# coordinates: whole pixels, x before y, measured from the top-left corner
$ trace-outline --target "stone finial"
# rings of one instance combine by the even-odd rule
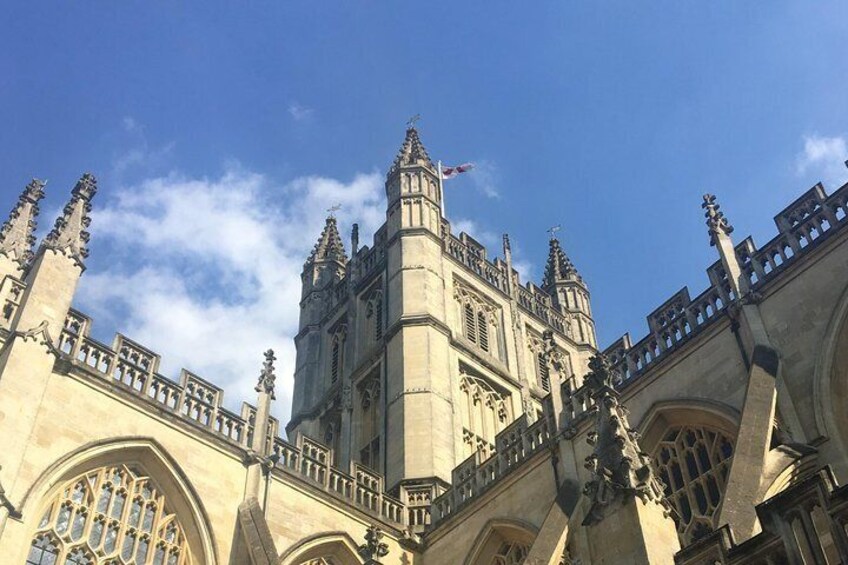
[[[91,173],[85,173],[76,184],[71,193],[71,199],[65,207],[62,214],[56,221],[53,229],[45,239],[45,246],[64,253],[81,265],[83,260],[89,255],[87,245],[90,235],[86,229],[90,224],[91,201],[97,190],[96,178]]]
[[[582,282],[582,279],[574,266],[563,250],[558,239],[552,235],[549,242],[549,253],[543,278],[543,289],[549,289],[559,282],[567,280],[576,280]]]
[[[433,164],[424,146],[419,137],[417,130],[414,125],[410,125],[406,131],[406,137],[389,171],[389,175],[404,166],[425,165],[433,169]]]
[[[504,233],[503,236],[503,246],[504,254],[511,253],[511,245],[510,238],[508,234]]]
[[[377,558],[386,556],[389,552],[388,545],[380,540],[385,536],[378,526],[368,526],[365,536],[366,543],[359,546],[358,550],[360,555],[364,560],[366,565],[381,565]]]
[[[351,238],[352,256],[355,256],[358,250],[359,246],[359,227],[358,223],[353,223],[351,231]]]
[[[276,379],[274,363],[276,358],[272,349],[268,349],[264,354],[265,359],[261,373],[257,384],[255,388],[255,392],[269,394],[273,400],[275,397],[275,383]]]
[[[716,236],[720,233],[727,235],[733,233],[733,228],[720,210],[720,206],[716,201],[716,196],[711,194],[703,194],[703,200],[702,207],[705,211],[706,224],[710,235],[710,246],[716,246]]]
[[[652,469],[650,456],[642,451],[638,444],[639,434],[629,427],[626,408],[620,404],[618,392],[613,387],[613,377],[608,359],[600,353],[589,361],[590,372],[585,379],[585,383],[595,404],[597,419],[596,429],[589,433],[586,441],[594,447],[593,453],[585,459],[585,465],[593,477],[585,486],[583,493],[591,499],[591,505],[582,525],[591,525],[603,520],[607,507],[613,503],[624,502],[630,497],[638,497],[644,502],[652,501],[667,507],[662,494],[662,486]]]
[[[19,198],[18,202],[12,210],[9,218],[0,229],[0,252],[23,267],[32,259],[35,240],[34,232],[36,227],[36,221],[39,211],[38,202],[43,198],[45,182],[33,178],[30,183],[26,186]]]
[[[343,264],[347,262],[347,257],[345,251],[343,242],[338,230],[336,218],[331,215],[327,217],[324,228],[318,240],[311,253],[307,263],[313,263],[319,261],[336,261]]]

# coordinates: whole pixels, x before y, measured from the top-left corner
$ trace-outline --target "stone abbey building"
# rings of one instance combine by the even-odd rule
[[[97,184],[90,174],[80,178],[54,228],[36,248],[33,235],[44,184],[34,181],[25,188],[0,236],[0,563],[25,565],[188,565],[251,564],[312,565],[542,565],[616,563],[847,563],[848,545],[848,421],[848,184],[828,194],[819,183],[775,215],[776,237],[764,244],[736,237],[713,196],[704,196],[705,238],[717,250],[704,290],[693,297],[685,286],[647,316],[649,333],[636,341],[626,335],[612,344],[597,344],[588,284],[554,237],[541,286],[519,281],[506,236],[498,259],[467,234],[455,234],[443,214],[439,175],[413,127],[386,177],[386,223],[363,245],[356,227],[346,245],[331,216],[304,266],[292,417],[284,427],[269,415],[276,382],[273,351],[257,361],[257,400],[235,413],[222,406],[222,389],[185,369],[176,381],[158,373],[159,355],[119,333],[110,345],[91,338],[92,320],[72,305],[86,257],[90,208]]]

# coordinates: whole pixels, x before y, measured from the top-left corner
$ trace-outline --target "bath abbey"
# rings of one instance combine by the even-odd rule
[[[848,209],[848,187],[812,186],[774,215],[774,238],[764,243],[739,235],[716,195],[703,196],[703,244],[716,252],[700,289],[682,288],[647,314],[647,331],[598,344],[588,282],[553,233],[541,282],[522,281],[514,267],[509,236],[499,250],[486,249],[468,233],[455,233],[444,214],[441,175],[412,124],[385,178],[386,222],[373,234],[341,234],[331,214],[303,266],[300,315],[290,422],[278,422],[271,414],[279,378],[272,349],[256,361],[256,394],[236,412],[224,407],[222,388],[185,368],[178,377],[162,375],[158,354],[119,332],[109,344],[91,337],[94,320],[75,308],[75,291],[87,263],[90,216],[98,183],[90,173],[80,177],[48,235],[35,242],[44,183],[34,179],[21,193],[0,233],[0,563],[16,565],[353,565],[848,564]]]

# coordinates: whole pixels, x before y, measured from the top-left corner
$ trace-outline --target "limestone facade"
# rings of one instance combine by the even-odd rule
[[[91,174],[81,177],[54,228],[36,250],[33,235],[44,184],[34,180],[25,188],[0,236],[0,563],[241,564],[331,565],[374,564],[558,565],[568,563],[837,563],[847,558],[848,454],[848,184],[829,195],[817,184],[775,217],[778,235],[759,248],[750,237],[733,242],[733,229],[713,195],[705,195],[706,241],[716,247],[716,262],[707,268],[708,288],[693,298],[685,287],[648,316],[649,335],[633,343],[628,334],[603,349],[597,343],[588,285],[554,236],[541,286],[519,281],[507,235],[498,259],[466,233],[455,234],[445,217],[440,175],[414,128],[410,128],[386,178],[386,223],[362,246],[355,226],[347,247],[331,215],[303,268],[293,407],[285,431],[269,414],[277,380],[273,350],[257,361],[257,399],[234,413],[223,406],[223,390],[186,370],[177,382],[159,374],[159,355],[119,333],[110,345],[91,338],[92,320],[71,306],[87,255],[89,214],[97,186]]]

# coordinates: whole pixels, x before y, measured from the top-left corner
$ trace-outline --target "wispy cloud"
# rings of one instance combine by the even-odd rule
[[[304,106],[296,102],[292,102],[287,109],[289,113],[295,121],[300,122],[307,121],[312,117],[314,113],[314,109]]]
[[[498,188],[498,183],[499,177],[497,167],[493,161],[483,159],[475,162],[475,168],[469,176],[474,184],[476,189],[488,198],[500,198],[500,192]]]
[[[373,233],[383,220],[382,176],[378,173],[356,174],[349,182],[318,176],[299,178],[281,185],[256,172],[245,170],[233,163],[219,179],[191,178],[176,174],[153,178],[120,189],[112,198],[94,209],[92,228],[92,254],[116,247],[124,260],[99,271],[92,269],[83,277],[78,298],[80,308],[94,316],[96,328],[108,327],[125,333],[161,354],[163,373],[173,376],[184,366],[226,389],[229,403],[254,399],[253,390],[264,350],[272,346],[278,355],[278,398],[274,412],[285,421],[290,407],[295,352],[292,339],[297,331],[302,265],[322,229],[327,203],[342,202],[343,208],[336,214],[344,231],[355,221],[360,222],[364,233]]]
[[[144,125],[131,116],[124,116],[121,121],[121,126],[125,135],[123,142],[124,149],[112,158],[112,173],[117,179],[121,179],[125,173],[131,169],[137,169],[144,173],[155,170],[165,164],[170,157],[175,146],[175,142],[169,142],[159,146],[151,147],[146,137]]]
[[[830,189],[840,186],[848,179],[848,169],[845,162],[848,157],[848,143],[844,136],[827,137],[816,135],[804,136],[804,149],[796,156],[796,173],[800,176],[811,176],[813,181],[821,181]]]

